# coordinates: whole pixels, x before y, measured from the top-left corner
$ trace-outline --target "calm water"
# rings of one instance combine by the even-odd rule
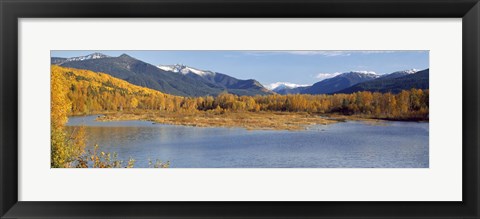
[[[306,131],[249,131],[237,128],[206,128],[153,124],[145,121],[133,121],[99,122],[95,121],[96,116],[69,118],[68,126],[86,125],[88,148],[97,143],[102,151],[117,152],[120,159],[127,160],[130,156],[136,160],[135,167],[148,167],[148,159],[155,160],[170,161],[171,167],[184,168],[215,168],[219,167],[234,168],[370,168],[374,167],[393,168],[429,168],[429,124],[412,122],[384,122],[380,125],[373,125],[362,122],[344,122],[331,125],[312,126]]]

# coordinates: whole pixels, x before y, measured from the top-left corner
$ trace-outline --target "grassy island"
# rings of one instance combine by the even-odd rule
[[[244,128],[248,130],[303,130],[306,126],[320,124],[325,125],[335,123],[337,120],[329,119],[303,112],[224,112],[220,113],[205,111],[194,113],[185,112],[165,113],[151,112],[142,112],[120,113],[111,113],[97,119],[99,121],[137,120],[145,120],[163,124],[180,125],[202,127],[237,127]]]

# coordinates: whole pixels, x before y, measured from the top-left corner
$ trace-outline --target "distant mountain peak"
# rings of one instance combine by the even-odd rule
[[[64,62],[76,61],[80,61],[94,59],[106,58],[111,57],[107,55],[100,53],[96,52],[88,55],[75,57],[67,58]]]
[[[285,82],[277,82],[264,86],[267,88],[271,90],[288,89],[289,89],[300,87],[304,87],[309,86],[311,85],[294,84],[295,83]]]
[[[374,80],[366,81],[344,89],[337,93],[352,93],[360,91],[365,91],[387,93],[385,92],[398,93],[404,90],[408,90],[412,88],[421,89],[429,89],[429,69],[421,70],[412,69],[410,70],[398,71],[393,73],[384,75]]]
[[[374,71],[351,71],[346,73],[352,73],[367,74],[378,74]]]
[[[122,54],[118,57],[125,58],[133,58],[131,56],[125,53]]]
[[[414,69],[410,69],[401,71],[394,72],[391,74],[396,73],[400,73],[413,74],[421,70],[416,69],[412,68]]]
[[[287,94],[297,94],[302,92],[310,87],[310,85],[302,84],[296,84],[288,82],[275,82],[277,83],[273,83],[266,86],[268,89],[278,94],[286,95]]]
[[[396,78],[404,76],[413,74],[418,72],[421,70],[415,69],[410,69],[406,70],[398,71],[388,74],[384,74],[379,77],[384,79],[389,78]]]
[[[146,87],[169,94],[181,96],[215,96],[223,92],[231,93],[240,96],[244,96],[265,95],[273,93],[265,88],[255,80],[243,80],[235,78],[225,74],[202,70],[181,64],[166,66],[156,66],[130,56],[126,54],[114,57],[106,58],[102,58],[107,56],[96,54],[92,54],[78,61],[65,62],[66,58],[55,57],[51,57],[51,63],[65,67],[90,70],[96,72],[101,72],[126,81],[135,85]],[[83,60],[89,58],[92,60]]]
[[[356,74],[367,75],[372,76],[379,75],[376,72],[372,71],[348,71],[350,72],[341,73],[344,74]]]
[[[365,82],[363,81],[373,80],[381,76],[372,71],[351,71],[347,72],[337,75],[337,76],[320,81],[314,84],[310,87],[301,92],[303,93],[310,94],[330,94],[352,86],[358,83]]]
[[[91,56],[93,58],[98,58],[111,57],[102,53],[96,52],[94,53],[93,53],[87,56]]]
[[[333,78],[342,77],[355,77],[359,78],[374,79],[380,77],[376,72],[372,71],[349,71],[351,72],[346,72],[336,76],[336,77]]]
[[[158,65],[157,67],[165,71],[173,72],[176,73],[187,74],[192,73],[201,76],[215,75],[215,73],[211,71],[202,70],[187,66],[183,64],[176,64],[174,65]]]

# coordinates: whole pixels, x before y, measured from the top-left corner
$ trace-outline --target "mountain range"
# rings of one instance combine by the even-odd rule
[[[305,89],[300,93],[307,94],[327,94],[334,93],[359,83],[366,81],[372,80],[380,76],[376,75],[378,74],[367,72],[347,72],[334,77],[323,80],[314,84],[310,87]]]
[[[245,95],[249,96],[258,95],[273,94],[273,92],[267,89],[261,84],[257,81],[252,79],[242,80],[232,77],[226,74],[193,68],[185,65],[178,64],[176,65],[162,65],[156,66],[160,69],[177,74],[186,76],[191,78],[213,86],[218,86],[227,91],[234,94],[239,95]]]
[[[226,92],[238,95],[263,95],[272,94],[273,92],[265,88],[257,81],[252,79],[244,80],[238,79],[224,74],[208,71],[203,71],[185,66],[181,65],[171,66],[170,70],[163,66],[156,66],[142,61],[125,54],[115,57],[108,56],[100,53],[95,53],[85,56],[68,58],[54,57],[51,58],[51,64],[59,65],[65,67],[90,70],[97,72],[102,72],[121,79],[133,84],[149,88],[170,94],[182,96],[205,96],[210,95],[215,96],[223,92]]]
[[[414,69],[394,72],[389,74],[380,75],[372,72],[358,71],[345,72],[334,77],[322,80],[311,85],[301,85],[285,82],[279,82],[268,85],[268,89],[254,79],[241,80],[223,73],[200,69],[181,64],[171,65],[153,65],[124,54],[114,57],[98,53],[94,53],[89,55],[69,58],[59,57],[51,57],[51,64],[67,67],[105,73],[133,84],[157,90],[169,94],[183,96],[215,96],[223,92],[246,96],[278,94],[284,95],[289,94],[319,94],[352,93],[360,91],[383,92],[397,93],[404,89],[429,89],[429,68],[421,71]]]
[[[337,93],[352,93],[360,91],[365,91],[387,93],[387,92],[396,93],[413,88],[422,89],[429,89],[429,68],[424,70],[412,73],[404,72],[397,72],[372,80],[357,84],[348,88],[345,88]]]
[[[279,82],[271,84],[270,85],[266,87],[278,94],[286,95],[287,94],[296,94],[301,92],[308,87],[311,87],[308,85],[302,85],[285,82]]]
[[[310,86],[299,86],[295,87],[281,86],[272,90],[279,94],[323,94],[346,93],[352,93],[362,91],[380,92],[384,93],[388,92],[397,93],[404,89],[409,89],[413,88],[422,89],[428,89],[429,77],[428,73],[429,69],[421,71],[415,69],[399,71],[388,74],[379,75],[372,72],[356,71],[343,73],[331,78],[320,81]]]

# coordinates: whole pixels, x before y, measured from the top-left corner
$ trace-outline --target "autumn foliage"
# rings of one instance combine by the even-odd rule
[[[238,96],[224,92],[216,97],[209,96],[203,97],[182,97],[165,94],[158,91],[135,85],[108,75],[91,71],[52,66],[52,77],[62,77],[58,80],[66,90],[67,96],[72,106],[59,104],[59,108],[68,108],[68,114],[72,115],[139,110],[148,110],[174,112],[218,111],[240,112],[244,111],[255,112],[263,111],[296,112],[306,112],[314,114],[330,114],[355,115],[372,118],[399,120],[428,120],[429,110],[429,91],[417,89],[405,90],[397,94],[385,93],[359,92],[351,94],[318,95],[298,94],[289,95],[247,96]]]
[[[69,168],[74,167],[81,168],[92,167],[96,168],[119,167],[133,167],[134,160],[130,160],[126,163],[120,160],[116,159],[116,156],[109,153],[101,152],[97,152],[96,147],[94,152],[84,150],[86,146],[85,137],[85,127],[77,127],[72,131],[68,132],[65,128],[65,124],[68,120],[68,115],[70,115],[73,109],[73,105],[70,96],[70,86],[69,78],[65,76],[64,72],[52,66],[51,77],[51,168]]]
[[[66,78],[64,78],[62,72],[52,71],[51,74],[51,167],[71,167],[71,165],[81,154],[82,156],[85,147],[84,136],[84,128],[78,128],[71,133],[67,133],[64,128],[64,125],[67,121],[69,112],[71,112],[71,102],[67,96],[68,90]]]
[[[315,115],[326,115],[330,114],[353,115],[361,117],[397,120],[420,120],[429,121],[429,90],[422,90],[418,89],[404,90],[397,94],[385,93],[358,92],[351,94],[315,95],[297,94],[293,95],[239,96],[227,93],[223,93],[215,97],[210,96],[200,97],[183,97],[165,94],[158,91],[134,85],[106,74],[84,70],[68,68],[51,65],[51,166],[55,168],[74,167],[94,167],[98,168],[125,167],[133,167],[134,163],[133,159],[126,162],[118,160],[114,154],[99,152],[96,147],[91,151],[85,151],[85,130],[81,127],[77,128],[72,132],[67,132],[64,127],[69,116],[111,112],[136,112],[143,111],[154,112],[160,114],[165,113],[183,115],[193,115],[210,112],[216,115],[229,112],[243,113],[241,112],[256,113],[260,116],[264,114],[256,112],[279,112],[283,113],[294,112]],[[158,161],[154,163],[150,162],[151,167],[168,167],[169,163],[163,163]]]

